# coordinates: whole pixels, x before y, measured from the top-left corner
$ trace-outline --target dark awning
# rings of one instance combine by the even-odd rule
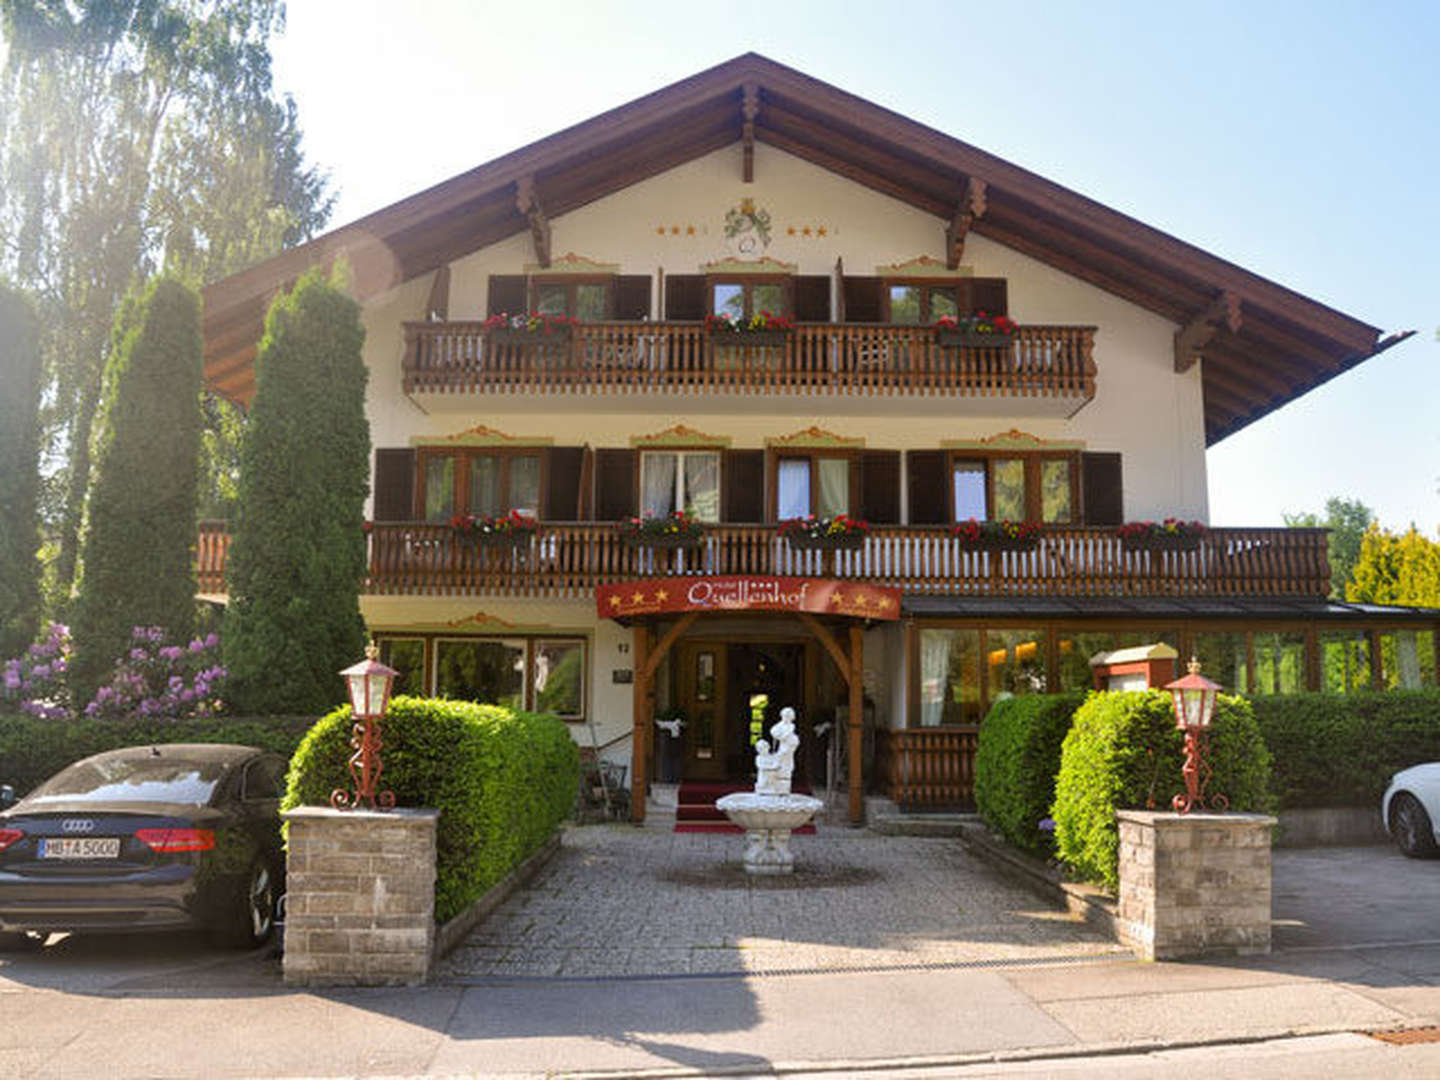
[[[1382,605],[1318,599],[1278,597],[1216,598],[1204,597],[986,597],[907,595],[902,598],[901,614],[909,617],[1081,619],[1122,618],[1166,619],[1314,620],[1350,623],[1382,622],[1440,624],[1440,608]]]

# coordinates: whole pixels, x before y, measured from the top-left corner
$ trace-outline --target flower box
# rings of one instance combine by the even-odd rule
[[[730,347],[783,347],[791,334],[787,331],[780,330],[734,331],[713,331],[711,337],[714,344]]]
[[[1126,552],[1147,551],[1198,551],[1203,537],[1198,535],[1121,536],[1122,547]]]
[[[488,337],[491,345],[568,345],[571,339],[571,331],[569,327],[556,326],[548,330],[513,329],[509,328],[495,329],[488,331]]]
[[[825,536],[815,536],[800,534],[789,534],[785,537],[793,550],[841,551],[849,551],[862,549],[867,536],[861,532],[847,535]]]
[[[462,541],[475,547],[485,549],[519,549],[528,548],[533,532],[512,531],[480,534]]]
[[[1001,348],[1008,347],[1014,335],[1002,333],[985,333],[963,330],[952,330],[940,329],[936,331],[937,343],[943,347]]]

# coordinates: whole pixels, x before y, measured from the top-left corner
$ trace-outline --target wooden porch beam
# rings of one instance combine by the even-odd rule
[[[850,659],[834,636],[812,614],[805,612],[797,612],[801,621],[818,641],[823,645],[835,663],[841,675],[848,681],[850,677]]]
[[[962,261],[965,242],[971,225],[974,220],[984,215],[987,205],[986,194],[987,186],[984,181],[972,176],[968,178],[965,192],[946,231],[945,245],[947,268],[951,270],[958,269]]]
[[[863,788],[864,781],[862,756],[864,719],[863,706],[863,628],[857,623],[849,628],[850,648],[848,749],[849,773],[847,781],[849,794],[849,821],[852,826],[863,825],[864,813]]]
[[[1232,291],[1226,289],[1204,310],[1198,314],[1174,334],[1174,369],[1176,374],[1183,374],[1191,368],[1203,352],[1205,347],[1223,325],[1232,334],[1238,333],[1243,323],[1240,297]]]
[[[551,228],[542,206],[534,175],[530,174],[519,179],[516,183],[516,207],[520,214],[527,219],[535,249],[537,260],[540,266],[547,268],[551,265]]]
[[[448,319],[451,275],[450,265],[446,263],[435,272],[426,306],[426,317],[443,321]]]
[[[649,739],[652,727],[650,680],[646,672],[649,651],[650,629],[644,624],[633,627],[633,648],[636,673],[633,690],[631,788],[631,820],[638,824],[645,820],[648,778],[647,774]]]
[[[685,614],[668,630],[651,651],[645,662],[644,675],[647,680],[652,678],[660,663],[674,644],[698,619],[700,612],[693,611]]]
[[[751,184],[754,179],[755,120],[759,110],[759,95],[757,83],[747,82],[742,85],[742,137],[743,151],[742,182]]]

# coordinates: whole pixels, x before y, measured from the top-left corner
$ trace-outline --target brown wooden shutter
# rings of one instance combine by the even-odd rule
[[[598,449],[595,453],[595,518],[599,521],[618,521],[634,516],[637,512],[635,485],[636,452],[629,449]]]
[[[943,450],[913,450],[906,453],[907,475],[907,488],[909,500],[909,523],[919,525],[947,524],[950,518],[947,466],[948,453]]]
[[[546,521],[568,522],[581,520],[581,478],[584,455],[584,447],[550,447],[547,452],[546,498],[543,516]]]
[[[844,306],[847,323],[880,323],[883,317],[882,292],[882,283],[878,277],[867,277],[845,276],[843,280]]]
[[[375,450],[373,517],[374,521],[410,521],[415,519],[414,492],[416,473],[416,452],[409,448],[381,448]]]
[[[1122,456],[1118,453],[1086,453],[1082,454],[1082,497],[1085,525],[1118,525],[1123,523],[1123,487]]]
[[[722,512],[725,523],[749,524],[763,523],[765,519],[764,481],[765,475],[765,452],[759,449],[751,450],[725,450],[722,465],[723,487]]]
[[[639,321],[648,319],[650,315],[651,289],[651,279],[649,275],[618,275],[615,280],[614,289],[614,319],[622,321]]]
[[[706,291],[706,278],[702,275],[677,275],[669,275],[665,280],[665,297],[664,318],[669,321],[702,321],[708,313]]]
[[[487,315],[506,314],[517,314],[526,312],[527,306],[526,278],[522,275],[491,275],[488,280]]]
[[[873,524],[900,524],[900,451],[866,451],[862,452],[859,459],[860,479],[859,516]]]
[[[969,281],[970,295],[969,312],[983,311],[988,315],[995,316],[1008,314],[1008,290],[1006,278],[976,278]]]
[[[829,275],[800,275],[793,278],[794,314],[795,321],[808,322],[831,322],[830,295],[831,282]]]

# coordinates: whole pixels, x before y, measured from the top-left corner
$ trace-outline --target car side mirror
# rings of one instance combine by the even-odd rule
[[[7,784],[5,785],[0,785],[0,810],[9,809],[16,801],[16,797],[14,787]]]

